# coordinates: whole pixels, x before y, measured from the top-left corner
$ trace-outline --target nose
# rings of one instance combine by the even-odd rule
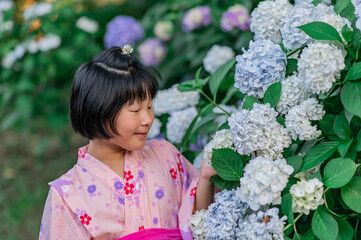
[[[144,114],[142,120],[141,124],[144,126],[149,126],[153,123],[154,117],[154,112],[152,111],[148,111],[148,112]]]

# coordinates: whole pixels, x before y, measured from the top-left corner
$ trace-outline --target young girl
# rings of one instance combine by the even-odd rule
[[[164,140],[145,140],[154,119],[152,103],[158,88],[157,81],[148,68],[141,64],[131,53],[131,46],[127,45],[123,48],[113,47],[100,53],[91,60],[80,66],[75,75],[72,88],[70,106],[70,120],[74,130],[90,140],[90,144],[78,149],[78,160],[74,167],[58,179],[50,183],[50,191],[46,202],[41,225],[39,239],[193,239],[188,224],[189,218],[195,210],[206,209],[213,199],[213,186],[209,179],[216,172],[211,168],[203,164],[200,176],[188,160],[184,158],[172,144]]]

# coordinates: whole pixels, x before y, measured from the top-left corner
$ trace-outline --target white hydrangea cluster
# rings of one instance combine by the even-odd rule
[[[206,238],[203,226],[204,221],[207,215],[207,210],[205,209],[203,209],[199,211],[196,211],[196,213],[190,217],[189,224],[192,234],[194,240],[205,240]]]
[[[321,130],[317,130],[317,126],[312,126],[310,120],[314,121],[322,119],[325,113],[322,105],[318,103],[317,99],[314,98],[310,98],[305,101],[289,110],[289,111],[285,118],[285,123],[286,127],[291,133],[292,139],[296,140],[297,138],[308,141],[316,138],[321,135]]]
[[[294,171],[293,167],[287,164],[286,160],[282,158],[274,161],[268,157],[256,157],[249,162],[245,167],[243,176],[240,180],[241,185],[236,191],[237,195],[241,200],[249,205],[252,210],[258,210],[261,206],[271,204],[281,204],[281,191],[286,187],[289,177]]]
[[[26,19],[33,17],[37,17],[45,15],[52,12],[53,10],[53,4],[48,2],[38,2],[33,4],[23,12],[23,18]]]
[[[307,99],[312,96],[311,90],[310,92],[308,88],[306,88],[304,81],[296,74],[291,76],[290,76],[282,80],[281,79],[282,87],[280,99],[277,106],[276,105],[276,109],[279,113],[286,114],[287,114],[290,109],[295,106],[299,104]]]
[[[207,53],[204,59],[203,60],[203,64],[206,71],[212,74],[220,67],[226,63],[229,60],[235,57],[235,54],[231,47],[225,46],[214,45]]]
[[[276,118],[278,114],[268,103],[264,105],[262,104],[254,103],[252,110],[243,109],[231,115],[228,119],[232,138],[237,152],[242,155],[248,155],[256,151],[258,154],[268,156],[274,159],[279,157],[283,151],[283,149],[288,147],[290,145],[291,141],[288,131],[281,125],[277,122]]]
[[[231,190],[224,190],[216,194],[215,195],[215,202],[208,207],[208,213],[205,220],[203,225],[207,240],[220,240],[218,239],[230,240],[235,239],[236,233],[236,228],[242,220],[244,215],[248,208],[247,204],[242,203],[237,195],[235,189]]]
[[[167,138],[173,143],[181,143],[183,137],[187,129],[191,123],[198,113],[195,107],[190,107],[185,109],[177,111],[171,112],[166,126],[167,132]]]
[[[96,32],[99,28],[99,23],[95,20],[89,18],[85,16],[81,16],[76,22],[76,27],[84,31],[92,34]]]
[[[352,3],[355,9],[355,14],[357,19],[356,24],[356,28],[360,30],[361,32],[361,0],[351,0]]]
[[[150,139],[155,137],[160,134],[161,127],[162,123],[161,122],[158,118],[154,118],[153,124],[152,125],[148,133],[147,138],[149,138]]]
[[[259,3],[257,7],[253,11],[251,15],[251,19],[250,30],[255,33],[254,38],[255,40],[259,40],[264,39],[273,41],[275,43],[280,43],[282,39],[281,38],[280,30],[287,20],[288,14],[292,10],[292,5],[286,0],[267,0]]]
[[[170,113],[174,111],[180,110],[191,106],[195,106],[198,102],[200,97],[199,92],[195,91],[187,92],[180,92],[177,88],[178,84],[174,84],[171,88],[163,90],[158,91],[158,92],[154,100],[154,112],[156,116],[159,116],[165,113]]]
[[[306,179],[311,175],[316,173],[320,170],[321,164],[319,164],[314,167],[299,173],[298,173],[293,176],[296,178],[305,180]]]
[[[243,49],[244,53],[236,57],[237,63],[236,62],[235,81],[234,86],[239,89],[242,93],[259,98],[263,98],[266,89],[272,84],[279,81],[284,78],[286,70],[287,57],[278,44],[276,44],[269,40],[259,40],[254,42],[250,41],[248,50]]]
[[[307,215],[309,214],[310,210],[315,210],[318,206],[323,204],[324,202],[322,197],[323,193],[323,183],[316,178],[309,180],[300,180],[295,184],[291,186],[290,191],[292,198],[292,204],[293,212],[297,212],[301,213],[302,212]]]
[[[294,3],[295,1],[295,5],[301,3],[302,2],[311,3],[315,0],[295,0]],[[322,0],[323,3],[329,5],[331,4],[331,0]]]
[[[218,131],[214,134],[212,139],[206,146],[204,150],[204,157],[205,163],[208,167],[212,165],[211,161],[213,152],[213,149],[230,148],[234,150],[236,149],[233,146],[233,140],[231,135],[231,131],[227,129],[223,129],[223,130]]]
[[[155,26],[153,31],[155,35],[155,36],[164,41],[169,41],[172,35],[174,30],[174,26],[172,22],[168,20],[165,21],[161,21],[157,22]]]
[[[314,93],[318,94],[329,91],[336,80],[335,77],[340,78],[340,71],[345,68],[344,57],[341,50],[335,46],[331,44],[318,42],[309,44],[303,51],[298,62],[298,67],[299,77],[302,78],[306,86]]]
[[[215,120],[218,124],[218,126],[220,126],[227,121],[228,116],[226,115],[225,114],[220,108],[216,107],[214,108],[213,108],[212,112],[218,114],[218,113],[223,115],[218,116]],[[219,106],[223,108],[226,111],[231,114],[237,112],[238,109],[234,106],[230,106],[222,104],[219,104]]]
[[[260,211],[253,213],[248,216],[241,222],[240,222],[239,226],[236,230],[236,239],[239,240],[283,240],[284,238],[283,230],[288,216],[284,216],[281,218],[279,218],[279,208],[271,208],[264,211]]]

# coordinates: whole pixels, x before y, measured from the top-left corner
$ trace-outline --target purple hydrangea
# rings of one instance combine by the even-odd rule
[[[144,31],[142,27],[138,21],[134,18],[129,16],[117,16],[111,21],[107,24],[106,31],[104,39],[105,45],[107,48],[111,48],[113,46],[117,46],[122,47],[126,44],[130,44],[132,45],[137,41],[144,37]]]
[[[207,6],[198,6],[196,7],[191,9],[185,13],[182,23],[182,27],[184,32],[189,32],[199,27],[209,25],[211,22],[211,11],[209,7]]]
[[[89,185],[87,189],[88,193],[94,193],[96,190],[96,186],[94,185],[90,185],[90,187]]]
[[[114,182],[114,186],[116,190],[119,190],[123,189],[123,183],[119,181],[115,181],[117,182]]]
[[[237,59],[235,75],[235,82],[234,86],[239,89],[242,93],[259,98],[263,98],[266,89],[272,84],[279,81],[285,77],[287,58],[280,46],[269,40],[260,40],[253,42],[252,40],[249,44],[249,48],[247,51],[243,48],[243,55],[239,55],[235,58]]]
[[[155,197],[158,199],[162,199],[164,196],[164,191],[160,189],[158,189],[155,194]]]
[[[230,7],[227,11],[223,13],[221,20],[221,27],[224,32],[231,31],[234,27],[240,28],[239,29],[244,31],[249,30],[250,26],[251,19],[247,8],[239,4],[235,4],[235,5]]]
[[[146,66],[154,67],[158,66],[162,62],[165,57],[167,53],[167,48],[163,45],[162,41],[156,38],[149,38],[138,47],[141,60]]]

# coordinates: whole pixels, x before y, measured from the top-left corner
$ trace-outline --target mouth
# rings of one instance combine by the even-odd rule
[[[147,136],[148,132],[143,132],[139,133],[135,133],[136,135],[143,136]]]

